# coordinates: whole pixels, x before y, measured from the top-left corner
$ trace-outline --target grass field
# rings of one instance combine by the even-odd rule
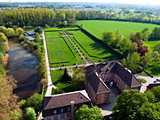
[[[67,81],[69,80],[64,81],[62,78],[63,74],[64,74],[64,70],[54,70],[56,71],[51,71],[51,75],[53,84],[58,88],[56,90],[52,90],[52,94],[57,94],[65,92],[71,92],[75,91],[80,90],[79,85],[73,84],[72,81]]]
[[[104,32],[107,32],[118,31],[122,34],[127,37],[128,36],[132,33],[134,33],[142,30],[146,28],[150,29],[150,30],[154,29],[154,28],[159,25],[149,24],[142,23],[128,22],[113,21],[101,20],[80,20],[82,21],[78,21],[78,22],[79,25],[83,25],[83,29],[84,28],[93,34],[97,37],[101,39]]]
[[[148,45],[149,50],[153,51],[151,50],[153,50],[155,46],[160,45],[160,41],[145,41],[144,43],[147,47]]]
[[[77,31],[70,31],[76,39],[76,40],[80,46],[83,51],[88,55],[91,60],[95,61],[106,60],[114,58],[114,55],[110,53],[107,49],[102,46],[101,44],[97,43],[90,38],[79,30],[75,30]]]
[[[45,34],[47,42],[49,56],[50,66],[54,67],[64,65],[72,65],[77,63],[81,63],[82,62],[78,56],[74,56],[74,55],[67,44],[65,43],[64,39],[60,36],[58,32],[45,32]]]

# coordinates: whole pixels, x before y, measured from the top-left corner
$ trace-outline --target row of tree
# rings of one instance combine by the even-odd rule
[[[160,19],[158,16],[154,16],[149,14],[144,15],[144,13],[130,13],[130,11],[126,12],[119,12],[112,10],[96,10],[92,9],[88,10],[76,10],[74,9],[70,10],[60,9],[54,10],[56,9],[40,8],[16,8],[14,9],[6,9],[0,10],[0,25],[4,25],[9,26],[13,25],[24,26],[43,26],[47,25],[52,26],[63,25],[71,25],[75,24],[76,19],[79,20],[99,19],[108,20],[108,19],[111,20],[131,21],[140,22],[146,22],[160,24]]]
[[[10,27],[14,25],[21,26],[43,26],[48,25],[52,26],[59,25],[70,25],[74,23],[75,21],[75,12],[74,12],[70,10],[66,11],[62,10],[56,10],[44,8],[31,8],[25,9],[25,8],[23,9],[10,9],[0,10],[0,24],[3,25],[8,26]]]
[[[17,97],[13,94],[13,90],[15,85],[14,83],[14,79],[12,77],[8,76],[5,69],[5,65],[6,65],[8,61],[7,57],[8,47],[8,40],[12,32],[12,29],[8,28],[8,29],[4,27],[0,27],[0,119],[3,120],[19,120],[22,116],[22,112],[19,105]]]

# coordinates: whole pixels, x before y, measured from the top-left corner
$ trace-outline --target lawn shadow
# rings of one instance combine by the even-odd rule
[[[99,51],[99,55],[103,55],[106,54],[104,58],[103,56],[102,59],[108,59],[106,60],[117,59],[118,57],[119,56],[112,51],[106,47],[104,46],[100,43],[96,41],[93,41],[95,42],[89,45],[95,50]],[[92,39],[91,38],[91,40],[92,40]]]

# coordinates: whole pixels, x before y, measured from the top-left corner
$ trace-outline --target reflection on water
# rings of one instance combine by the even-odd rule
[[[23,98],[27,97],[33,94],[39,87],[39,78],[37,73],[37,69],[36,69],[38,64],[38,60],[36,56],[35,56],[31,53],[30,53],[18,44],[16,43],[10,42],[9,59],[9,72],[15,79],[17,83],[17,88],[15,90],[16,95]]]

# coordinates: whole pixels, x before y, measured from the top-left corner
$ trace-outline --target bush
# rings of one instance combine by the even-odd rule
[[[36,115],[35,111],[32,107],[28,107],[27,109],[26,107],[25,114],[25,120],[36,120]]]
[[[86,105],[83,105],[83,106],[79,108],[76,112],[76,116],[75,114],[76,120],[103,120],[102,113],[101,115],[101,110],[97,107],[95,106],[90,108]]]
[[[36,93],[30,97],[26,100],[26,106],[29,107],[33,107],[35,109],[36,113],[39,111],[42,105],[42,101],[43,99],[42,95],[41,95],[37,93]]]
[[[18,36],[23,35],[24,31],[23,29],[19,27],[20,28],[16,28],[16,36],[20,37]]]
[[[42,34],[42,28],[40,27],[36,27],[34,31],[40,34],[41,32]]]

